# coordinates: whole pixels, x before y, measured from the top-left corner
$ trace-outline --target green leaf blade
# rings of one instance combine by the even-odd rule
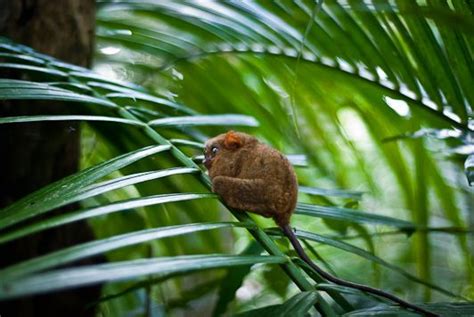
[[[57,216],[25,226],[7,233],[0,235],[0,244],[34,233],[82,220],[109,214],[125,210],[161,204],[175,202],[198,199],[214,198],[218,197],[214,194],[202,193],[179,193],[175,194],[165,194],[127,200],[114,203],[72,212],[62,215]]]
[[[138,160],[157,153],[170,149],[170,146],[164,145],[146,147],[123,155],[122,155],[62,179],[43,188],[33,193],[5,208],[0,213],[0,228],[4,228],[62,206],[64,205],[74,197],[80,189],[105,176]]]
[[[280,317],[289,316],[302,317],[307,315],[307,313],[311,308],[319,299],[319,295],[315,292],[302,292],[294,296],[284,303],[279,305],[274,305],[261,308],[245,312],[237,315],[239,317],[273,317],[277,316]]]
[[[19,123],[35,122],[56,121],[88,121],[105,122],[120,123],[129,125],[140,126],[145,126],[145,124],[141,122],[132,120],[115,117],[99,116],[77,115],[36,115],[34,116],[26,116],[8,117],[4,117],[0,118],[0,124]]]
[[[0,99],[7,100],[53,100],[73,102],[77,102],[90,103],[113,108],[117,108],[117,105],[105,99],[98,98],[80,94],[64,89],[52,86],[47,84],[28,81],[7,79],[0,79]]]
[[[244,126],[255,127],[259,125],[256,119],[250,116],[233,114],[228,114],[224,115],[198,115],[192,116],[174,117],[170,117],[159,119],[153,120],[147,123],[151,126],[201,126],[205,125],[207,126],[211,125],[222,126]]]
[[[358,211],[354,211],[353,209],[337,207],[322,206],[302,203],[299,203],[296,208],[295,213],[298,214],[305,215],[327,219],[332,219],[342,221],[358,223],[366,223],[384,225],[399,228],[404,230],[411,231],[415,229],[415,225],[410,222],[390,217]]]
[[[239,228],[251,227],[248,224],[224,222],[220,223],[198,223],[156,228],[141,230],[104,239],[89,242],[73,246],[25,261],[0,270],[0,275],[3,280],[8,280],[22,276],[49,269],[79,260],[99,254],[125,247],[143,243],[149,241],[209,230],[234,227]]]
[[[183,274],[203,270],[261,263],[270,264],[281,264],[286,262],[288,258],[281,256],[243,256],[221,255],[192,255],[190,256],[181,256],[166,258],[143,259],[118,262],[107,264],[84,266],[76,268],[63,269],[8,281],[4,281],[0,280],[0,299],[5,299],[34,294],[38,294],[106,282],[128,280],[136,278],[148,276],[151,274],[166,274],[179,273]]]

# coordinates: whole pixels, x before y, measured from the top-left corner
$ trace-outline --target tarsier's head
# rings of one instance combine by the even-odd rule
[[[215,161],[224,153],[234,152],[252,143],[257,142],[257,139],[250,135],[241,132],[229,131],[228,133],[222,134],[210,139],[205,143],[204,156],[205,157],[203,163],[209,171],[211,169]]]

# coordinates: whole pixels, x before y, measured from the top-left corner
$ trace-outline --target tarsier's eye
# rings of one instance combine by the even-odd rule
[[[219,150],[218,148],[214,146],[214,147],[211,148],[211,152],[215,155]]]

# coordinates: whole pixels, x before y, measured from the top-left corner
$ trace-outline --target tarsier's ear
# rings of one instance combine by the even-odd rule
[[[224,141],[224,146],[228,149],[236,149],[242,146],[243,145],[243,141],[241,137],[236,133],[234,131],[230,131],[226,133]]]

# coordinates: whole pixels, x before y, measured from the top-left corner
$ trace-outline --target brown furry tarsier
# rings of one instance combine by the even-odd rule
[[[340,279],[324,271],[310,260],[295,235],[289,223],[297,202],[298,185],[295,173],[287,158],[278,151],[260,142],[253,136],[239,132],[230,131],[208,140],[205,145],[205,158],[203,162],[209,172],[213,191],[218,194],[229,207],[239,210],[252,212],[273,219],[290,241],[299,256],[320,275],[327,280],[340,285],[356,289],[389,299],[403,307],[408,308],[427,316],[439,316],[420,307],[405,301],[393,295],[378,289]]]

